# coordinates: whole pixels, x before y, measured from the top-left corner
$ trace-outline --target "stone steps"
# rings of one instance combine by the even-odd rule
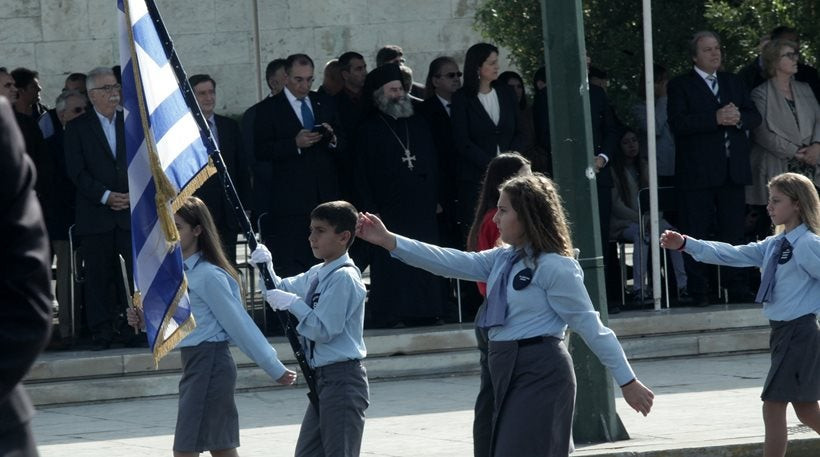
[[[26,379],[26,387],[36,406],[90,402],[169,395],[176,395],[180,373],[180,356],[177,350],[166,356],[155,370],[150,353],[145,349],[117,349],[101,352],[51,352],[42,355],[32,368]],[[737,352],[764,351],[768,349],[768,326],[758,307],[733,305],[693,309],[684,308],[660,311],[624,312],[612,318],[609,325],[618,335],[629,359],[663,358]],[[366,364],[370,380],[389,379],[416,376],[435,376],[476,372],[478,368],[478,356],[472,324],[453,324],[444,326],[395,330],[369,330],[364,333],[369,355]],[[269,377],[236,348],[231,348],[238,367],[237,390],[248,390],[277,387]],[[284,362],[292,368],[296,365],[285,338],[272,338],[271,342]]]

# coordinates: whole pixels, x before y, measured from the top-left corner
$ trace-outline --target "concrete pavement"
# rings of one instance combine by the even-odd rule
[[[577,446],[576,456],[759,456],[763,433],[759,395],[768,366],[768,354],[639,361],[633,364],[640,378],[655,390],[657,398],[652,412],[647,418],[631,411],[622,399],[616,399],[617,409],[632,439],[619,442]],[[362,452],[363,456],[472,456],[472,406],[478,386],[477,375],[435,378],[420,378],[373,383]],[[170,456],[177,405],[176,397],[46,408],[41,408],[32,423],[42,457]],[[280,457],[292,455],[302,415],[307,404],[304,388],[277,388],[269,390],[237,394],[241,428],[242,457]],[[788,419],[792,456],[820,456],[820,438],[797,420],[790,409]]]

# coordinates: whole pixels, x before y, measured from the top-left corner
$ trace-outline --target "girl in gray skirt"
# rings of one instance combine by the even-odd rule
[[[801,174],[785,173],[773,178],[769,183],[769,201],[767,209],[773,224],[777,227],[776,234],[762,241],[739,246],[711,241],[702,241],[667,230],[661,237],[661,245],[666,248],[682,250],[690,254],[696,261],[738,267],[762,267],[761,284],[755,301],[763,304],[763,313],[768,318],[772,329],[770,339],[771,365],[762,393],[765,432],[764,457],[781,457],[785,455],[787,446],[786,408],[791,402],[799,420],[820,433],[820,329],[817,319],[820,309],[820,200],[812,182]]]
[[[489,367],[495,399],[490,455],[516,457],[567,456],[573,448],[571,434],[576,385],[571,358],[563,341],[568,326],[580,335],[612,374],[622,389],[623,397],[632,408],[646,415],[650,411],[654,396],[635,376],[614,333],[603,325],[584,286],[582,269],[574,258],[568,226],[557,191],[552,181],[541,175],[514,177],[503,184],[493,220],[498,228],[501,240],[508,245],[478,252],[464,252],[415,241],[389,232],[376,216],[366,213],[360,216],[357,233],[360,238],[383,247],[399,260],[439,275],[487,283],[487,307],[475,325],[489,329]]]
[[[239,275],[227,259],[221,247],[220,239],[209,210],[199,198],[189,197],[175,215],[175,224],[179,234],[185,272],[188,282],[191,311],[196,320],[196,328],[179,343],[183,372],[179,387],[179,404],[173,451],[175,457],[194,457],[207,450],[215,457],[238,457],[239,431],[238,414],[234,398],[236,366],[229,350],[229,341],[233,342],[279,384],[291,385],[297,376],[279,361],[274,350],[245,311],[240,294]],[[131,325],[142,326],[142,317],[129,309],[128,318]]]

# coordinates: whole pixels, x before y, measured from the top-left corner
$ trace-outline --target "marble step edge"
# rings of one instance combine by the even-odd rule
[[[698,332],[706,332],[731,329],[738,329],[754,327],[769,327],[769,322],[763,315],[759,306],[739,305],[715,305],[704,308],[683,308],[663,309],[659,311],[648,310],[625,312],[609,318],[608,326],[620,337],[641,337],[649,335],[656,335]]]
[[[144,372],[158,372],[177,371],[181,369],[180,350],[170,351],[155,368],[151,353],[146,349],[131,349],[115,349],[99,352],[83,351],[46,353],[36,360],[26,377],[26,382],[48,381],[53,379],[64,378],[118,376]],[[449,351],[475,348],[475,335],[472,329],[459,328],[429,332],[418,332],[367,336],[365,340],[369,359],[410,354],[433,353],[445,353]],[[280,359],[285,363],[295,363],[295,358],[289,344],[284,337],[269,338]],[[252,361],[235,346],[231,346],[231,352],[238,365],[253,365]]]
[[[599,452],[583,452],[582,448],[576,451],[577,457],[720,457],[753,456],[760,455],[763,442],[757,438],[746,438],[732,441],[713,446],[704,447],[700,446],[673,448],[651,449],[634,451],[610,450]],[[820,438],[806,434],[804,436],[794,437],[790,436],[788,443],[788,457],[817,457],[820,453]]]
[[[27,392],[36,406],[43,406],[98,402],[173,395],[178,394],[178,384],[182,373],[176,372],[152,372],[119,377],[63,380],[46,383],[25,384]],[[396,357],[384,357],[365,360],[365,366],[371,381],[422,376],[445,376],[455,374],[465,374],[479,372],[479,356],[477,351],[468,350],[434,354],[421,354]],[[244,391],[275,388],[280,389],[296,388],[305,389],[304,382],[300,378],[294,386],[279,386],[262,370],[254,366],[247,366],[237,369],[237,391]]]
[[[768,329],[751,328],[726,330],[718,332],[645,336],[638,338],[620,338],[628,358],[653,358],[757,350],[768,350]],[[146,373],[152,374],[178,372],[181,368],[179,351],[173,351],[160,361],[158,369],[154,368],[150,353],[129,351],[121,354],[97,355],[62,359],[39,360],[32,368],[26,380],[28,384],[52,382],[61,379],[118,377]],[[436,349],[424,352],[416,351],[392,351],[382,354],[370,352],[367,360],[392,359],[412,355],[426,354],[445,357],[453,351],[475,351],[475,335],[465,330],[453,335],[457,342],[447,341],[432,346]],[[283,362],[294,365],[292,353],[285,343],[274,344]],[[255,366],[251,360],[235,347],[230,349],[239,366]]]

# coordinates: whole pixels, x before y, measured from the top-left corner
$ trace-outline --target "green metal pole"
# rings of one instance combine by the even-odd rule
[[[598,209],[598,200],[593,163],[593,146],[586,70],[582,4],[580,0],[541,0],[550,125],[554,178],[559,187],[572,227],[574,246],[580,249],[579,261],[585,276],[585,284],[593,303],[605,324],[608,319]],[[630,439],[616,412],[611,376],[579,336],[573,334],[570,338],[570,349],[574,361],[577,384],[576,406],[573,433],[576,442],[587,443]]]

